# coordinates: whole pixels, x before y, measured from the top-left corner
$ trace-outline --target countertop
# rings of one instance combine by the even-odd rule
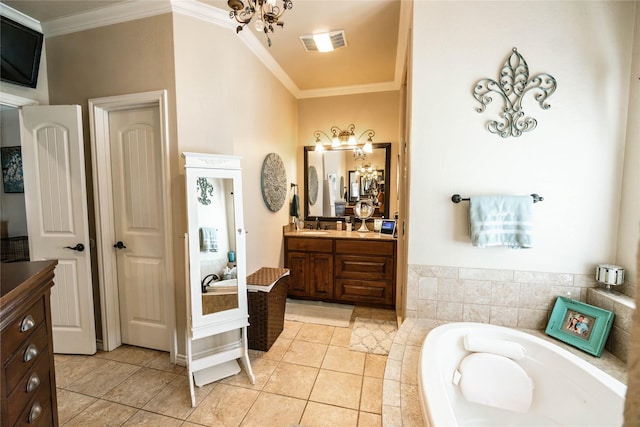
[[[2,300],[10,294],[18,291],[17,288],[25,282],[35,282],[42,276],[51,272],[57,263],[57,261],[36,261],[34,262],[25,262],[3,263],[0,269],[0,296]]]
[[[339,231],[337,230],[316,230],[304,229],[306,230],[292,231],[286,231],[282,234],[286,237],[324,238],[339,239],[383,240],[392,241],[398,240],[391,235],[381,234],[378,232],[371,231],[363,233],[352,231],[349,232],[344,230]]]

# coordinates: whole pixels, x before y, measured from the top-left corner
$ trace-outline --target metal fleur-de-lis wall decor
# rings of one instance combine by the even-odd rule
[[[200,196],[196,199],[203,205],[209,205],[211,202],[207,195],[212,196],[213,192],[213,185],[206,179],[208,178],[200,177],[197,180],[197,189],[200,193]]]
[[[491,133],[498,134],[504,138],[521,136],[523,132],[527,132],[536,128],[538,122],[532,117],[524,117],[525,113],[522,109],[522,101],[524,96],[528,91],[533,90],[534,98],[543,110],[549,109],[550,105],[545,100],[555,92],[557,85],[555,78],[548,74],[542,73],[529,78],[529,68],[523,56],[517,52],[517,48],[513,48],[513,52],[505,62],[499,74],[499,81],[487,78],[479,80],[474,87],[473,96],[481,105],[475,110],[479,113],[485,112],[486,106],[493,100],[489,93],[494,92],[502,97],[504,104],[504,109],[500,115],[501,119],[487,122],[487,128]]]

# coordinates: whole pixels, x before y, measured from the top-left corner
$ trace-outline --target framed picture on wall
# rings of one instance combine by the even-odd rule
[[[613,322],[614,314],[610,311],[574,300],[558,296],[545,332],[549,335],[591,354],[600,357],[607,339]]]
[[[21,148],[22,147],[17,146],[13,147],[3,147],[0,149],[3,183],[3,188],[5,193],[24,193],[23,171],[22,167]]]

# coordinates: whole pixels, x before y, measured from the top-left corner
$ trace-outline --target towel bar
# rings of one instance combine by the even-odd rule
[[[462,201],[468,201],[471,199],[469,198],[462,198],[459,194],[455,194],[453,195],[452,195],[451,199],[453,203],[459,203]],[[530,195],[533,199],[533,203],[541,202],[545,199],[543,197],[537,194],[534,193]]]

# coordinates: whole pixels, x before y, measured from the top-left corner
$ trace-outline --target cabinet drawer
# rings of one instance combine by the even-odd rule
[[[331,253],[333,250],[333,239],[313,238],[287,238],[286,241],[288,251],[320,252]]]
[[[15,426],[34,426],[38,427],[43,426],[49,426],[53,425],[53,417],[50,391],[43,388],[38,391],[34,397],[23,410],[19,416]],[[30,418],[30,414],[33,414],[31,421]]]
[[[8,394],[11,393],[22,377],[35,365],[39,358],[43,353],[48,353],[48,337],[45,325],[41,325],[37,330],[18,350],[4,366],[4,372]],[[30,359],[25,362],[25,357]],[[26,355],[30,352],[30,356]]]
[[[394,255],[395,241],[377,241],[355,240],[336,240],[336,254],[352,254],[357,255],[361,254],[374,255],[381,255],[392,256]]]
[[[377,279],[392,280],[394,275],[394,262],[393,258],[373,256],[339,255],[335,255],[335,268],[337,277],[346,278],[371,279]]]
[[[49,370],[50,366],[48,353],[42,354],[33,370],[26,373],[9,397],[8,402],[8,412],[9,426],[13,424],[24,409],[31,398],[38,394],[41,389],[50,391],[50,375]]]
[[[13,351],[20,346],[23,341],[30,337],[33,332],[37,329],[39,325],[43,323],[45,318],[45,309],[44,298],[41,298],[25,311],[12,323],[2,331],[2,350],[1,352],[3,361],[7,360]],[[22,331],[23,328],[27,330]]]
[[[384,305],[389,306],[393,304],[393,291],[391,282],[385,281],[372,281],[341,279],[336,279],[336,298],[346,301],[361,303]]]

